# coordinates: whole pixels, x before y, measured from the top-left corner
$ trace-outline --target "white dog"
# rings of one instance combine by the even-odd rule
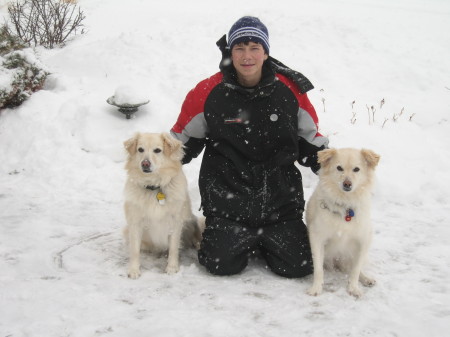
[[[321,166],[319,173],[319,182],[307,205],[306,212],[306,219],[313,258],[314,272],[314,279],[312,287],[308,291],[309,295],[318,295],[322,293],[324,278],[324,267],[335,267],[349,274],[348,291],[352,296],[360,297],[362,292],[358,284],[358,280],[365,286],[373,286],[376,281],[363,274],[361,270],[366,258],[372,237],[372,231],[370,215],[371,197],[371,190],[374,178],[374,170],[379,161],[380,156],[370,150],[364,149],[360,150],[347,148],[348,149],[328,149],[318,152],[318,161]]]
[[[125,203],[124,207],[127,223],[124,233],[129,245],[130,262],[127,276],[133,279],[140,277],[140,252],[141,248],[156,252],[164,252],[168,250],[168,264],[166,270],[168,274],[175,273],[179,270],[179,250],[182,240],[185,245],[198,248],[201,240],[201,226],[191,210],[191,204],[187,189],[187,181],[182,169],[181,160],[183,156],[182,143],[167,133],[157,134],[143,134],[137,133],[134,137],[124,142],[125,147],[128,152],[128,159],[125,167],[129,175],[125,187]]]

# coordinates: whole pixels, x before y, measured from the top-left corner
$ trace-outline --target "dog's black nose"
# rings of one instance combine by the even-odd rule
[[[352,187],[352,185],[351,181],[347,180],[346,179],[343,183],[343,187],[344,191],[351,191]]]

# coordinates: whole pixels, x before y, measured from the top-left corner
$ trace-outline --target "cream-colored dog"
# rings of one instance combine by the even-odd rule
[[[380,156],[370,150],[364,149],[360,150],[348,148],[344,149],[328,149],[318,152],[318,161],[321,165],[318,184],[307,204],[306,213],[306,219],[312,252],[314,269],[314,279],[312,287],[307,291],[311,295],[318,295],[322,293],[324,278],[324,267],[334,267],[345,272],[349,273],[348,292],[354,296],[359,297],[363,294],[358,284],[358,280],[365,286],[373,286],[376,281],[363,274],[362,268],[366,258],[372,237],[372,231],[370,211],[371,207],[371,190],[374,178],[374,170],[379,161]]]
[[[179,249],[182,242],[187,246],[195,246],[198,250],[201,239],[201,229],[197,219],[191,211],[191,204],[187,188],[187,181],[182,169],[181,160],[183,156],[182,143],[167,133],[137,133],[134,137],[124,142],[125,147],[128,152],[128,159],[125,167],[128,175],[125,187],[125,203],[124,207],[127,223],[124,233],[129,246],[130,259],[128,273],[129,278],[135,279],[140,276],[140,254],[141,248],[155,252],[163,252],[168,251],[168,261],[166,272],[170,274],[179,271]]]

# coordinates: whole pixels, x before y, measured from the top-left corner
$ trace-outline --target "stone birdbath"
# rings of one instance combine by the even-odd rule
[[[139,107],[148,103],[149,103],[149,99],[147,98],[146,94],[142,92],[142,89],[129,86],[119,86],[115,91],[114,95],[108,98],[107,101],[108,104],[116,106],[121,113],[125,114],[127,119],[130,119],[133,114],[137,111]]]

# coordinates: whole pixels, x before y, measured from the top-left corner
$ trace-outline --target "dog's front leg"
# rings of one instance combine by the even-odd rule
[[[308,294],[314,296],[320,295],[322,293],[324,280],[324,243],[319,238],[315,237],[313,233],[310,233],[310,241],[313,260],[314,273],[313,277],[314,279],[312,287],[307,291]]]
[[[349,294],[359,298],[363,294],[360,288],[358,283],[361,273],[363,263],[365,259],[365,252],[363,252],[359,243],[358,242],[358,247],[355,252],[355,256],[352,262],[352,266],[350,272],[347,290]]]
[[[129,227],[128,231],[129,239],[129,259],[130,257],[128,272],[128,277],[132,279],[136,279],[140,277],[140,255],[141,243],[143,231],[141,226],[133,225]]]
[[[171,274],[177,273],[179,270],[179,253],[181,236],[182,226],[178,225],[174,226],[169,238],[168,264],[166,268],[166,273]]]

